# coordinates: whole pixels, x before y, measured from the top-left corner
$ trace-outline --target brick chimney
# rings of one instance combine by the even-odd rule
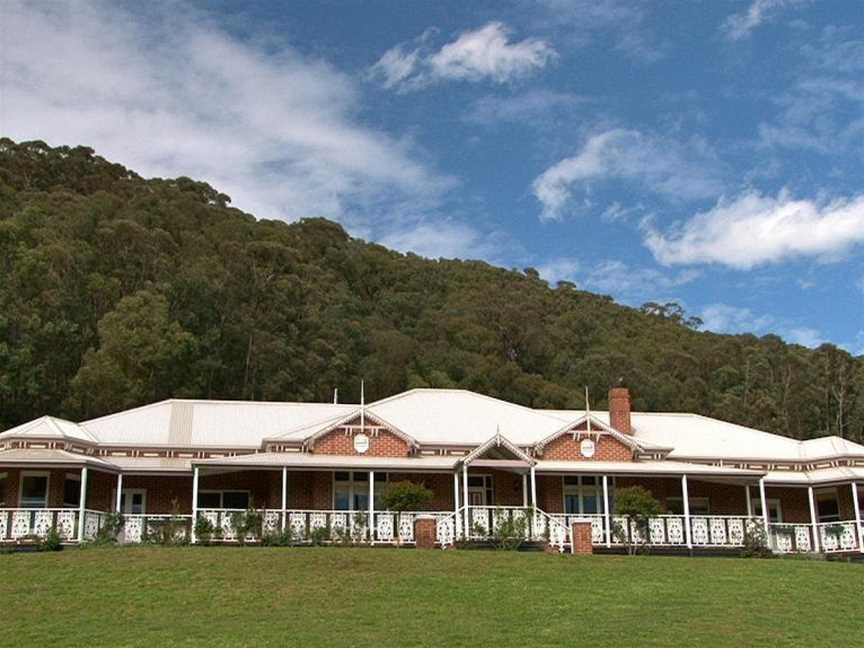
[[[608,395],[608,401],[610,425],[621,433],[628,434],[632,434],[631,419],[631,411],[629,390],[625,387],[619,386],[610,388]]]

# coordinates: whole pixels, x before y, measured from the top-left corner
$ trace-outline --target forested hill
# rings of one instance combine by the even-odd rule
[[[437,261],[398,253],[348,236],[339,225],[319,218],[292,224],[257,219],[229,206],[229,198],[206,184],[185,178],[147,180],[85,148],[51,148],[40,142],[16,143],[1,139],[0,154],[0,429],[48,413],[78,420],[172,396],[236,399],[330,400],[335,386],[344,400],[358,401],[360,379],[365,377],[367,398],[377,399],[414,386],[462,387],[535,407],[582,407],[586,384],[601,409],[608,386],[622,377],[631,389],[636,409],[697,412],[801,438],[831,433],[861,440],[864,421],[861,362],[829,344],[813,351],[770,337],[716,335],[698,331],[672,307],[643,313],[563,283],[552,289],[533,270],[509,271],[476,261]]]

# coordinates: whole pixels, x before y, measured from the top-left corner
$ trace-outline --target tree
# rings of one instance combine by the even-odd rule
[[[649,525],[650,519],[659,515],[662,509],[660,504],[650,491],[641,486],[633,486],[617,489],[615,496],[615,511],[617,516],[626,518],[626,527],[616,523],[615,533],[619,542],[623,542],[627,547],[629,555],[635,555],[639,550],[641,546],[647,546],[650,532]]]

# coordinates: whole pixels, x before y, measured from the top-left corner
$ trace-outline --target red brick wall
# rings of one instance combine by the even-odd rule
[[[543,451],[543,460],[574,461],[606,461],[629,462],[633,460],[631,449],[610,435],[601,435],[595,445],[595,455],[589,459],[580,454],[580,440],[574,440],[572,434],[566,433],[547,444]]]
[[[403,457],[409,455],[409,446],[407,442],[389,431],[382,430],[375,434],[368,434],[370,442],[368,451],[361,456],[378,456]],[[316,454],[345,455],[355,456],[359,454],[354,448],[352,431],[339,428],[317,440],[312,451]]]
[[[537,490],[537,506],[548,513],[564,513],[563,498],[563,482],[561,476],[553,476],[539,475],[536,478]]]
[[[257,508],[279,508],[281,504],[281,470],[250,470],[211,475],[203,474],[199,477],[199,490],[246,490],[250,492],[250,504]]]
[[[176,512],[182,514],[192,514],[192,496],[193,480],[191,476],[140,476],[131,475],[123,477],[123,489],[146,489],[146,512],[156,514],[166,514],[175,512],[175,501],[176,503]]]

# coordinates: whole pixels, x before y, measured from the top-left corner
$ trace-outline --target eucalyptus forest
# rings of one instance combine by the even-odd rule
[[[828,343],[814,349],[786,343],[777,336],[723,335],[699,330],[701,323],[674,304],[648,304],[637,310],[565,282],[551,286],[533,269],[502,269],[480,261],[432,259],[397,252],[350,236],[339,224],[319,217],[292,222],[258,219],[231,206],[230,198],[207,184],[187,178],[146,179],[84,147],[59,147],[0,139],[0,430],[45,414],[80,420],[170,397],[223,399],[329,401],[338,387],[340,400],[358,402],[361,379],[369,401],[412,387],[464,388],[538,408],[583,408],[586,385],[594,407],[603,409],[608,386],[622,382],[630,388],[636,410],[695,412],[801,439],[831,434],[864,440],[864,377],[862,360]]]

